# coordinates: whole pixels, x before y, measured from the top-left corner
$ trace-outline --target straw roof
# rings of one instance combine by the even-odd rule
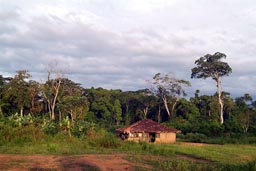
[[[139,132],[156,133],[167,132],[180,133],[181,131],[174,128],[171,128],[160,124],[150,119],[143,119],[133,124],[122,128],[116,129],[117,132],[124,133],[134,133]]]

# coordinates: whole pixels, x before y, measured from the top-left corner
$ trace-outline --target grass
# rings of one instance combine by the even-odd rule
[[[47,154],[62,155],[95,154],[124,153],[132,157],[128,158],[128,160],[138,164],[133,170],[150,170],[142,167],[144,165],[148,165],[152,167],[152,170],[169,170],[174,171],[182,170],[184,171],[189,170],[204,171],[202,170],[215,171],[237,171],[241,170],[256,171],[256,144],[236,144],[214,145],[194,146],[181,143],[167,144],[151,144],[143,142],[136,143],[134,142],[123,142],[113,135],[106,132],[102,132],[98,134],[93,134],[93,136],[75,137],[70,137],[65,133],[59,133],[55,135],[48,135],[38,131],[35,134],[35,130],[32,126],[32,128],[25,129],[20,132],[17,130],[19,136],[15,136],[12,131],[2,133],[6,139],[0,139],[0,153],[11,154]],[[144,156],[153,156],[151,159]],[[86,165],[82,167],[90,167]],[[13,164],[19,164],[19,162]]]
[[[256,152],[256,146],[250,145],[234,145],[230,144],[226,145],[221,145],[211,146],[213,145],[207,146],[200,146],[202,147],[184,145],[180,144],[174,144],[172,145],[168,145],[165,147],[167,150],[171,148],[174,153],[178,154],[182,154],[192,156],[209,160],[220,163],[232,163],[237,164],[247,162],[256,159],[256,155],[255,150]]]
[[[119,152],[131,154],[144,154],[166,156],[185,155],[190,156],[196,158],[203,159],[224,164],[229,163],[237,164],[244,163],[251,161],[256,158],[256,145],[229,144],[221,145],[207,145],[198,147],[198,146],[179,144],[181,143],[169,144],[150,144],[142,142],[141,143],[127,142],[123,142],[118,140],[113,136],[111,140],[108,138],[91,139],[75,138],[76,137],[68,138],[69,137],[63,138],[63,135],[58,137],[51,137],[47,139],[35,143],[31,142],[21,143],[23,144],[7,143],[0,145],[0,153],[19,154],[65,154],[70,155],[74,154],[103,153]]]

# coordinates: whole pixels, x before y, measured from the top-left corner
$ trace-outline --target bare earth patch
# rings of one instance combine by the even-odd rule
[[[132,171],[136,168],[140,168],[144,170],[151,170],[153,166],[148,165],[144,162],[140,162],[139,158],[148,161],[161,161],[172,160],[173,157],[160,156],[146,155],[138,156],[134,156],[126,154],[121,154],[118,153],[114,154],[96,154],[74,155],[27,155],[20,155],[4,154],[0,154],[0,170],[11,171],[82,171],[86,170],[93,171]],[[176,155],[175,158],[189,160],[194,162],[203,163],[212,163],[212,161],[207,160],[186,155]],[[185,142],[179,142],[178,144],[190,146],[216,146],[213,144],[195,143]],[[128,160],[129,158],[132,159],[134,160]],[[246,158],[249,156],[243,156]],[[136,157],[139,157],[137,161]]]
[[[0,170],[19,171],[60,171],[58,170],[65,171],[74,171],[89,170],[94,171],[92,170],[111,171],[132,171],[135,164],[128,161],[123,158],[127,155],[119,154],[112,154],[108,155],[98,154],[91,154],[81,155],[65,156],[43,155],[16,155],[2,154],[0,157]]]

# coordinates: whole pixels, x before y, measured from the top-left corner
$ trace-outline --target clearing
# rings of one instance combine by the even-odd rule
[[[61,156],[59,155],[20,155],[4,154],[0,154],[0,170],[5,170],[28,171],[26,170],[33,171],[52,171],[56,170],[69,171],[76,171],[87,170],[94,171],[92,170],[98,171],[96,170],[103,171],[132,171],[135,164],[130,162],[124,158],[128,156],[123,154],[96,154],[74,155]],[[145,165],[145,168],[150,167]]]
[[[142,162],[130,162],[134,160],[128,160],[135,157],[135,161],[138,157],[148,161],[153,161],[166,160],[168,157],[158,156],[144,155],[142,156],[138,155],[134,156],[130,154],[122,154],[116,153],[118,154],[95,154],[73,155],[40,155],[30,155],[4,154],[0,154],[0,170],[19,171],[60,171],[58,170],[65,171],[80,171],[84,170],[95,171],[131,171],[136,170],[135,168],[142,170],[151,170],[152,166]],[[191,160],[191,161],[204,163],[209,161],[194,158],[190,156],[182,155],[177,155],[176,158]]]

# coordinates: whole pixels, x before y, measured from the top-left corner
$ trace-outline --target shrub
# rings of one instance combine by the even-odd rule
[[[198,143],[207,142],[208,139],[206,135],[199,133],[188,133],[182,137],[182,139],[183,137],[185,141],[196,142]]]
[[[120,141],[118,141],[118,139],[112,135],[110,134],[108,135],[107,135],[103,137],[96,140],[96,141],[99,146],[100,147],[107,148],[111,148],[115,149],[116,148],[120,145]]]
[[[77,120],[71,128],[72,135],[76,136],[77,137],[85,137],[87,135],[91,134],[94,130],[96,126],[96,124],[95,123],[81,120],[78,121]]]
[[[53,153],[55,153],[57,150],[57,145],[55,143],[51,143],[47,145],[47,148],[48,152]]]
[[[28,115],[21,116],[17,113],[15,113],[15,114],[8,117],[9,122],[10,121],[9,123],[14,127],[21,126],[25,126],[31,124],[33,124],[33,119],[34,119],[31,114],[26,114]]]
[[[41,128],[42,126],[42,128],[45,132],[45,133],[50,135],[54,135],[58,133],[60,129],[59,130],[59,125],[55,122],[50,120],[44,119]]]

